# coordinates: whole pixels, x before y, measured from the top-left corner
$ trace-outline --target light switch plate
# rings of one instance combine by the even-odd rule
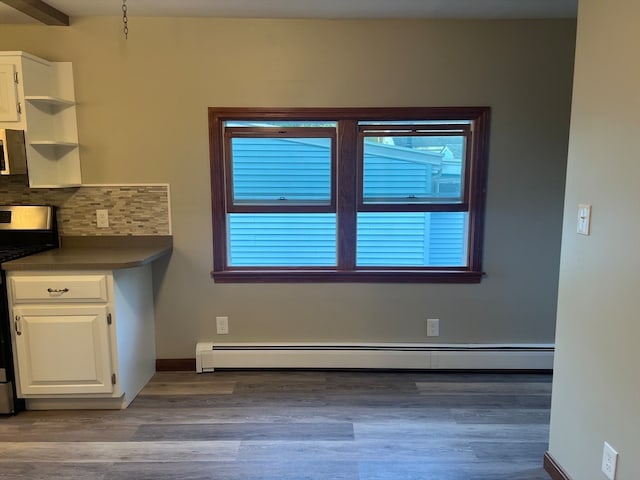
[[[591,208],[591,204],[579,204],[578,207],[577,230],[578,234],[586,235],[590,235]]]

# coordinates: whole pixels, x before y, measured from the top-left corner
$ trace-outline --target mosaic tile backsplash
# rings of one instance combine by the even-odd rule
[[[69,236],[150,235],[170,235],[169,185],[113,185],[86,186],[58,189],[28,189],[26,176],[0,176],[0,205],[53,205],[57,207],[58,225],[60,235]],[[109,228],[98,228],[96,219],[96,209],[108,209]]]

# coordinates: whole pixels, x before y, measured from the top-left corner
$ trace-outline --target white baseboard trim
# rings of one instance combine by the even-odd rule
[[[551,370],[553,366],[554,344],[353,344],[337,343],[333,344],[311,343],[230,343],[198,342],[196,346],[196,369],[198,373],[211,372],[218,368],[327,368],[398,369],[453,369],[476,370]]]

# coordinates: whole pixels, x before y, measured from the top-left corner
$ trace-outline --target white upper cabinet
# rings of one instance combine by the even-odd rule
[[[20,105],[18,101],[17,76],[15,65],[11,64],[0,64],[0,122],[18,122],[20,119]]]
[[[33,188],[47,188],[77,186],[81,184],[81,178],[73,72],[72,64],[68,62],[51,62],[23,52],[0,52],[0,128],[6,128],[24,130],[25,134],[29,184]]]

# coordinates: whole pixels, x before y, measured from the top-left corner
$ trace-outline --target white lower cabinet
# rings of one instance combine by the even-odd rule
[[[107,306],[22,306],[14,308],[14,317],[16,336],[16,351],[19,362],[17,368],[22,393],[28,395],[105,393],[111,393],[113,389],[110,340],[108,320],[109,316]]]
[[[75,408],[125,408],[135,397],[155,372],[155,336],[150,265],[140,267],[102,272],[7,272],[7,283],[13,325],[12,336],[18,396],[25,399],[29,409]]]

